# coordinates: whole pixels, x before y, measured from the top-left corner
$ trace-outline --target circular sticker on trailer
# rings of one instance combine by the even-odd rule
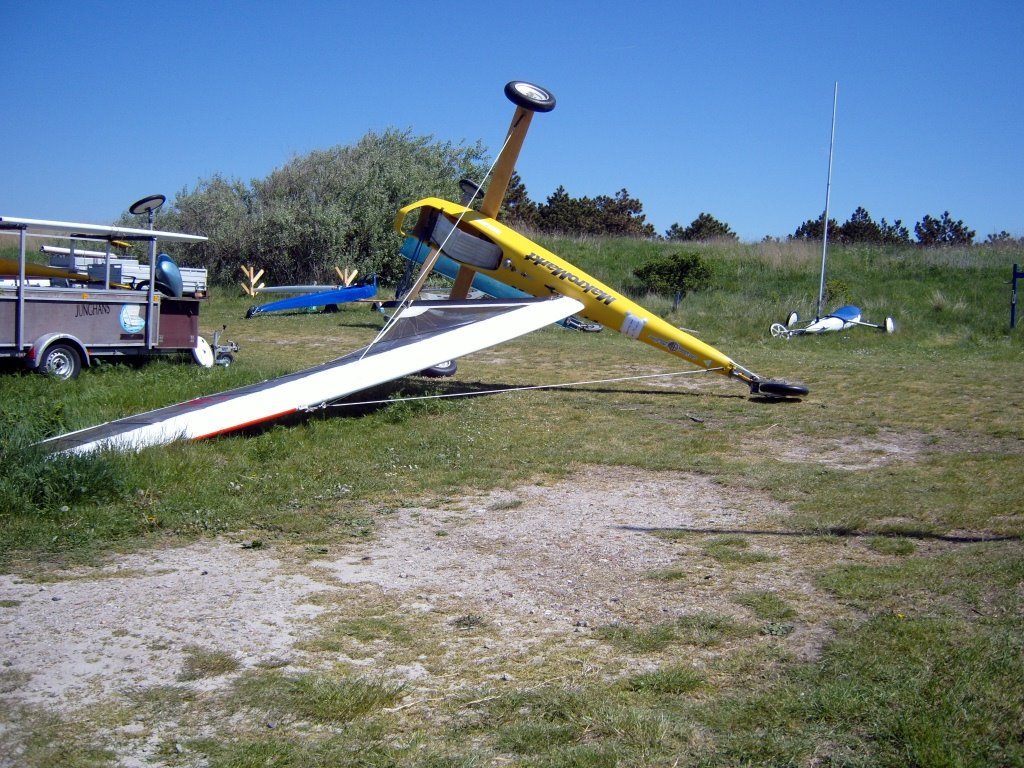
[[[140,305],[134,304],[127,304],[122,306],[119,316],[119,321],[123,330],[128,333],[140,333],[145,327],[145,318],[141,316],[140,309]]]

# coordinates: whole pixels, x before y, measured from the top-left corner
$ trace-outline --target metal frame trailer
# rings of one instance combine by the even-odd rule
[[[21,359],[27,366],[63,379],[72,378],[96,357],[146,356],[194,351],[208,345],[198,332],[199,299],[162,296],[156,289],[157,241],[202,242],[206,237],[161,231],[0,216],[0,234],[18,235],[18,263],[13,285],[0,288],[0,357]],[[29,284],[39,275],[70,278],[74,284],[75,273],[26,263],[26,241],[29,236],[107,242],[107,275],[101,283],[90,283],[83,275],[78,286],[61,287]],[[113,240],[149,243],[150,279],[142,291],[111,283],[109,269],[110,246]]]

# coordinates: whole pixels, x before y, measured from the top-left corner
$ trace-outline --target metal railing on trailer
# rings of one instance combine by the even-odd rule
[[[16,267],[7,263],[3,269],[15,279],[16,287],[13,335],[8,337],[14,344],[8,355],[21,356],[27,354],[39,336],[28,337],[26,330],[26,307],[30,296],[41,296],[44,289],[28,284],[31,277],[62,277],[87,283],[89,277],[68,271],[27,263],[27,238],[56,238],[107,243],[107,265],[101,287],[89,290],[94,297],[99,292],[126,288],[111,284],[109,270],[109,257],[113,241],[148,242],[150,278],[146,287],[144,349],[151,352],[157,344],[152,319],[156,316],[160,298],[156,291],[157,275],[157,241],[196,243],[208,239],[202,236],[155,230],[14,217],[0,215],[0,234],[16,235],[18,239],[18,258]]]

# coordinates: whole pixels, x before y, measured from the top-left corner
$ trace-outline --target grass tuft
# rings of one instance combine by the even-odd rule
[[[596,628],[595,634],[599,639],[635,654],[642,654],[662,651],[672,645],[689,645],[701,647],[715,646],[727,639],[751,635],[751,629],[728,617],[712,613],[701,613],[683,617],[674,621],[639,627],[621,624],[613,624]]]
[[[729,535],[716,537],[708,541],[703,549],[706,554],[724,565],[747,565],[776,560],[775,556],[762,552],[749,550],[749,541],[744,537],[736,535]]]
[[[917,547],[915,543],[908,538],[893,536],[876,536],[868,538],[868,547],[872,550],[881,554],[906,556],[914,553]]]
[[[352,677],[337,677],[330,675],[313,673],[291,676],[274,671],[266,671],[239,682],[235,696],[239,704],[254,706],[279,715],[322,723],[345,723],[376,713],[398,701],[403,695],[405,685]]]
[[[178,676],[178,681],[192,681],[227,674],[238,670],[240,666],[238,659],[232,654],[224,651],[205,649],[193,646],[187,649],[187,654],[181,671]]]
[[[674,664],[652,671],[634,675],[625,681],[626,690],[644,693],[650,693],[658,695],[671,695],[676,696],[686,694],[699,689],[706,684],[704,676],[691,666]]]
[[[737,603],[751,609],[758,618],[766,620],[781,620],[793,618],[797,615],[797,611],[775,592],[761,591],[739,593],[733,600]]]

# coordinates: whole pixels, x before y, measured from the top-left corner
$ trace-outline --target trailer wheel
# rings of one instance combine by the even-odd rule
[[[81,369],[81,358],[78,352],[73,346],[62,343],[55,343],[47,348],[38,367],[38,371],[43,374],[62,381],[70,380],[77,377]]]

